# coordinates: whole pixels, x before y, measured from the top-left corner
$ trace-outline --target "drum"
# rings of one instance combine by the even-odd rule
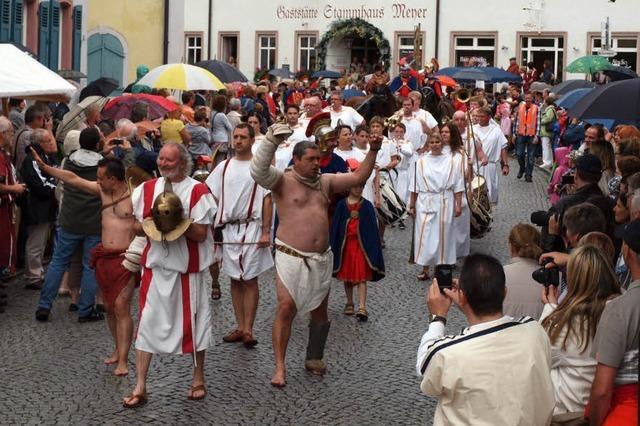
[[[386,225],[391,225],[400,220],[404,220],[407,216],[407,211],[405,203],[403,201],[398,195],[391,184],[387,170],[381,170],[379,175],[380,185],[380,194],[381,198],[380,207],[376,209],[380,220]]]
[[[491,228],[492,219],[491,206],[489,199],[485,178],[481,175],[477,175],[472,180],[470,184],[470,190],[467,195],[468,203],[471,214],[471,238],[475,239],[482,238]]]

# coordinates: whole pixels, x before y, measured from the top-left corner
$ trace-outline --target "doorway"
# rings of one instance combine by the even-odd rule
[[[373,68],[380,60],[380,52],[378,47],[374,41],[369,39],[357,37],[352,40],[351,47],[351,64],[357,66],[362,65],[364,74],[369,74],[373,72]],[[359,70],[351,70],[356,72]]]

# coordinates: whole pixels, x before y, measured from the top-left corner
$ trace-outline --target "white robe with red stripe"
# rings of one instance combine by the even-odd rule
[[[152,353],[181,354],[204,350],[210,346],[212,339],[211,316],[207,284],[204,279],[213,260],[213,235],[208,231],[206,240],[201,243],[189,240],[184,236],[172,242],[158,242],[147,239],[141,260],[142,270],[140,293],[140,304],[139,323],[136,341],[136,349]],[[172,184],[172,190],[180,198],[183,208],[183,217],[192,219],[195,224],[212,225],[216,211],[216,204],[206,185],[188,177],[180,182]],[[141,222],[150,215],[155,198],[164,190],[164,177],[146,182],[135,189],[132,197],[134,212],[137,220]]]
[[[256,184],[250,174],[250,167],[251,161],[240,161],[236,159],[231,159],[219,164],[205,181],[217,201],[219,207],[215,222],[216,226],[224,225],[223,233],[223,242],[232,244],[223,244],[222,257],[222,271],[234,280],[250,280],[273,267],[273,261],[269,248],[260,248],[255,244],[242,244],[258,242],[262,233],[263,201],[271,192]]]

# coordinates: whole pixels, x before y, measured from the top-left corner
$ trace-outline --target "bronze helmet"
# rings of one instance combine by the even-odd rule
[[[165,184],[164,191],[157,196],[154,202],[151,213],[152,217],[145,220],[143,224],[143,228],[145,232],[152,240],[159,241],[173,241],[182,236],[192,222],[192,219],[183,219],[183,207],[180,199],[172,190],[171,184],[169,180],[165,178]]]
[[[315,143],[318,145],[319,149],[322,153],[326,153],[329,149],[326,143],[330,140],[335,139],[336,135],[334,130],[331,126],[331,116],[329,112],[321,112],[312,117],[307,127],[306,133],[306,137],[315,136]]]

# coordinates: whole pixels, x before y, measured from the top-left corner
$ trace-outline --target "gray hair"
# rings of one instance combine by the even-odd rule
[[[12,125],[11,121],[5,117],[4,116],[0,116],[0,133],[4,133],[8,131]]]
[[[31,132],[30,136],[30,140],[31,144],[36,145],[41,145],[43,141],[47,140],[49,136],[49,131],[45,129],[39,128],[40,129],[35,129]]]
[[[229,108],[232,110],[236,110],[240,109],[241,105],[241,103],[240,99],[233,97],[235,98],[231,98],[229,102]]]
[[[191,176],[192,171],[193,167],[193,160],[191,155],[187,149],[182,143],[171,142],[167,142],[163,144],[163,148],[167,146],[174,146],[178,150],[181,162],[184,167],[184,172],[185,176]]]
[[[301,141],[295,145],[292,154],[292,156],[296,159],[300,160],[305,154],[307,149],[312,149],[317,150],[319,149],[318,145],[314,142],[310,141]]]
[[[119,136],[122,136],[123,129],[126,133],[127,140],[131,142],[136,140],[137,136],[137,127],[131,120],[125,118],[119,119],[116,124],[116,128],[119,132]]]

